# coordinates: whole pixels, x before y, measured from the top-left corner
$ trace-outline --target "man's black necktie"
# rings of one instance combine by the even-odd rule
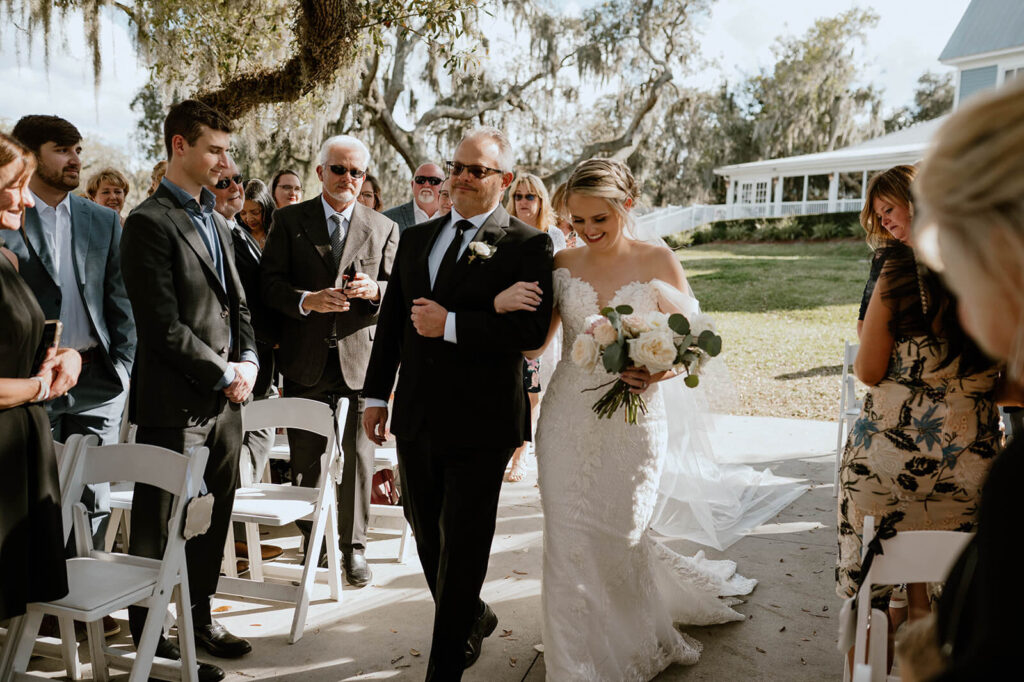
[[[458,220],[454,226],[456,234],[445,253],[440,264],[435,277],[434,291],[438,290],[442,280],[451,277],[458,259],[465,232],[472,229],[475,229],[475,225],[469,220]]]

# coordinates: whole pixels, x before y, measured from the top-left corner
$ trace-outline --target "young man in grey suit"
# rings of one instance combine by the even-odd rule
[[[134,309],[138,332],[138,350],[130,398],[130,413],[138,428],[136,441],[187,453],[195,446],[207,446],[210,452],[203,479],[206,490],[213,496],[212,521],[206,532],[187,541],[186,556],[196,643],[214,656],[233,658],[250,653],[251,645],[212,619],[210,600],[216,589],[235,494],[242,437],[241,404],[250,396],[259,368],[256,344],[242,285],[234,263],[231,233],[223,217],[214,210],[216,199],[207,186],[215,184],[226,167],[231,125],[221,113],[193,99],[172,106],[164,123],[164,138],[169,160],[166,174],[153,194],[128,215],[121,245],[126,287]],[[129,547],[131,554],[153,558],[161,556],[166,543],[171,496],[156,487],[136,484]],[[139,641],[145,621],[145,608],[131,607],[128,614],[134,641]],[[200,680],[222,679],[224,672],[212,665],[200,664]],[[160,657],[177,658],[177,647],[163,637],[156,651]]]
[[[373,577],[364,557],[375,449],[361,429],[364,400],[360,397],[381,301],[386,289],[397,248],[399,231],[395,222],[357,202],[370,159],[367,147],[355,137],[338,136],[328,139],[321,148],[317,172],[323,187],[322,194],[308,201],[277,209],[261,261],[263,302],[281,315],[278,361],[284,380],[284,396],[308,398],[331,404],[341,397],[350,399],[341,445],[344,457],[344,468],[339,491],[339,541],[347,583],[361,588]],[[316,486],[320,475],[320,457],[326,447],[326,439],[303,431],[288,430],[293,481],[305,486]],[[308,541],[308,522],[299,526]]]
[[[411,184],[413,199],[407,203],[396,206],[384,212],[384,215],[393,220],[398,224],[400,234],[413,225],[424,222],[439,216],[439,198],[440,186],[446,177],[439,165],[429,162],[421,165],[416,169]]]
[[[81,135],[74,125],[58,116],[29,115],[19,120],[11,134],[32,150],[38,165],[29,187],[36,205],[25,212],[25,225],[19,237],[9,239],[8,247],[18,256],[21,275],[33,291],[47,319],[59,319],[63,325],[61,345],[79,350],[83,364],[78,383],[67,395],[46,404],[55,440],[63,442],[72,434],[97,435],[101,445],[117,443],[136,345],[136,334],[132,312],[122,278],[120,252],[121,225],[116,212],[71,193],[79,186]],[[83,498],[91,519],[94,546],[102,548],[109,515],[109,485],[88,485]]]

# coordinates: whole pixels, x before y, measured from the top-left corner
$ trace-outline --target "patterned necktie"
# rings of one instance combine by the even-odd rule
[[[434,291],[438,289],[442,278],[450,277],[458,260],[459,252],[461,248],[465,232],[471,229],[475,229],[475,225],[470,220],[460,220],[455,223],[454,227],[456,233],[442,259],[435,277]]]
[[[330,218],[335,224],[335,228],[330,236],[332,257],[336,268],[340,267],[341,258],[346,236],[343,227],[343,216],[339,213],[334,213]]]

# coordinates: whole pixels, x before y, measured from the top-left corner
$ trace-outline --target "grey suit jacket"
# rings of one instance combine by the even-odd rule
[[[342,286],[341,275],[361,272],[378,282],[382,298],[388,285],[398,244],[399,229],[394,221],[356,202],[339,265],[335,267],[321,198],[318,194],[314,199],[279,209],[274,213],[273,228],[268,237],[260,264],[264,304],[281,314],[279,344],[277,355],[279,369],[286,378],[304,386],[313,386],[321,377],[327,362],[335,358],[340,362],[343,379],[350,389],[358,390],[362,388],[380,306],[365,300],[353,300],[348,312],[331,314],[312,312],[305,316],[298,311],[302,292]],[[326,340],[334,328],[338,349],[331,350]]]
[[[136,331],[131,307],[123,282],[119,244],[122,231],[120,221],[115,212],[84,198],[72,194],[70,198],[73,259],[77,283],[94,332],[100,341],[100,356],[109,373],[110,385],[76,387],[76,405],[83,408],[104,402],[126,390],[136,350]],[[47,319],[59,319],[61,308],[61,293],[53,254],[35,207],[26,209],[25,225],[21,233],[22,239],[11,237],[7,246],[18,256],[20,273],[35,295]]]
[[[389,218],[397,223],[400,234],[417,222],[414,210],[414,201],[409,202],[391,208],[383,212],[383,215]]]

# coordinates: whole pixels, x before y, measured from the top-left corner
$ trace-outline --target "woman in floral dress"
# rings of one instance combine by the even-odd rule
[[[861,535],[865,516],[875,516],[877,533],[883,538],[902,530],[973,530],[981,487],[998,448],[1000,433],[994,394],[999,370],[964,333],[957,318],[956,301],[934,274],[919,267],[909,242],[912,213],[909,184],[914,174],[900,174],[904,182],[892,183],[892,169],[872,178],[867,200],[872,207],[865,230],[886,229],[898,242],[889,248],[866,314],[860,349],[854,368],[858,377],[869,386],[860,417],[851,432],[842,459],[839,478],[837,594],[842,597],[854,596],[861,584]],[[929,610],[926,585],[907,586],[912,620]],[[892,588],[878,585],[872,595],[873,606],[885,611]]]

